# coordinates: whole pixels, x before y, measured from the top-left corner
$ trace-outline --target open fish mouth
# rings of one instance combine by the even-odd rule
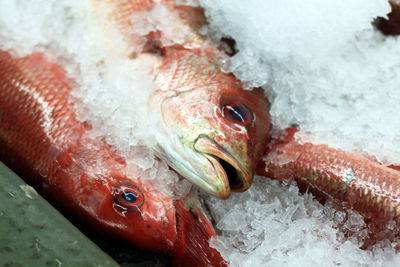
[[[222,180],[217,184],[225,184],[229,185],[229,190],[235,192],[242,192],[248,189],[251,183],[252,176],[249,170],[242,166],[244,165],[237,159],[232,155],[224,148],[213,140],[206,136],[200,136],[194,144],[194,149],[198,152],[205,156],[213,167],[218,178]]]
[[[217,173],[218,171],[220,174],[222,169],[225,172],[226,178],[229,185],[231,191],[242,191],[241,189],[243,188],[244,184],[243,179],[244,181],[244,179],[234,166],[233,166],[224,160],[213,155],[208,154],[204,154],[204,155],[209,161],[213,166]]]

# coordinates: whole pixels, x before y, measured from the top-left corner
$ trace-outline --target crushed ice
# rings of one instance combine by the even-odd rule
[[[398,133],[400,129],[399,105],[400,95],[400,71],[400,39],[391,37],[386,38],[372,27],[371,21],[378,16],[384,17],[391,10],[387,0],[364,1],[360,0],[341,1],[295,0],[271,1],[253,0],[244,2],[239,0],[214,1],[204,0],[202,2],[214,33],[233,38],[236,42],[237,53],[225,65],[226,70],[234,72],[237,77],[251,85],[264,87],[272,103],[271,110],[272,122],[275,126],[283,129],[292,124],[300,125],[301,130],[312,133],[314,142],[325,143],[349,151],[359,151],[373,155],[385,164],[400,163],[399,153],[400,139]]]
[[[233,72],[249,86],[263,86],[272,104],[271,113],[274,127],[283,128],[295,123],[304,131],[311,133],[314,142],[325,142],[348,151],[361,151],[375,156],[384,163],[400,163],[400,158],[396,158],[400,149],[400,118],[399,91],[400,77],[399,38],[386,38],[373,29],[370,22],[377,16],[383,16],[390,11],[386,0],[363,1],[359,0],[338,1],[298,0],[271,1],[249,0],[245,2],[238,0],[211,1],[201,0],[212,28],[207,30],[217,36],[227,36],[235,39],[238,53],[225,63],[225,69]],[[5,0],[0,2],[0,48],[21,56],[35,51],[45,51],[49,58],[63,65],[67,71],[81,85],[73,93],[80,103],[76,111],[82,120],[90,120],[94,127],[94,135],[106,136],[108,142],[122,150],[129,162],[128,172],[135,172],[137,167],[144,172],[144,179],[163,179],[174,191],[187,192],[191,186],[184,182],[161,161],[156,159],[147,145],[153,141],[147,138],[149,132],[155,131],[154,121],[148,118],[147,99],[153,87],[146,70],[146,62],[137,62],[121,57],[126,51],[119,37],[110,33],[114,42],[113,47],[122,47],[110,55],[110,48],[105,45],[102,28],[92,21],[89,1],[29,0],[21,1]],[[390,244],[379,244],[369,251],[358,249],[358,240],[346,239],[336,226],[342,222],[347,229],[359,231],[358,238],[366,237],[362,232],[363,221],[358,213],[352,213],[347,221],[342,213],[320,204],[307,194],[300,194],[294,184],[284,184],[258,176],[248,192],[233,195],[227,202],[208,197],[206,201],[215,220],[218,236],[211,242],[232,266],[347,266],[395,266],[400,258]],[[173,28],[169,28],[165,9],[160,8],[135,16],[132,20],[145,25],[139,35],[160,27],[168,33],[165,42],[182,42],[181,36],[173,36]],[[160,18],[164,18],[166,30],[160,24]],[[141,42],[132,51],[141,49]]]
[[[296,185],[292,184],[284,184],[262,177],[256,177],[253,186],[245,193],[232,195],[230,199],[222,201],[208,196],[207,203],[216,222],[218,236],[211,241],[212,246],[218,249],[231,266],[321,266],[322,263],[326,266],[397,266],[400,257],[390,243],[382,243],[375,246],[373,250],[359,250],[359,239],[366,238],[366,231],[362,232],[363,222],[362,216],[355,212],[351,212],[346,216],[342,211],[337,211],[328,205],[323,206],[309,194],[300,194]],[[345,222],[344,228],[358,232],[353,238],[344,238],[342,230],[338,230],[338,224]]]
[[[149,31],[160,28],[165,32],[163,42],[179,41],[182,37],[173,35],[175,25],[171,25],[167,9],[159,5],[150,11],[132,18],[133,23],[148,24],[148,28],[136,32],[138,41],[134,47],[128,47],[122,36],[106,24],[99,23],[98,17],[110,15],[105,10],[93,8],[94,4],[89,1],[64,1],[54,0],[38,1],[34,0],[20,1],[6,0],[0,2],[0,49],[9,50],[17,56],[23,56],[36,51],[44,52],[49,59],[62,65],[79,86],[73,89],[73,94],[78,118],[83,121],[89,121],[93,127],[92,137],[104,136],[108,143],[118,148],[128,162],[127,174],[140,171],[144,173],[141,178],[151,180],[155,184],[159,184],[163,192],[173,197],[177,197],[187,194],[191,184],[169,170],[165,163],[155,158],[151,149],[147,148],[156,142],[150,133],[156,133],[158,121],[149,109],[148,100],[154,89],[153,78],[149,73],[153,65],[151,58],[141,57],[132,58],[130,53],[142,50],[144,37]]]
[[[235,39],[237,53],[224,63],[226,71],[231,71],[249,86],[262,86],[270,98],[272,123],[276,129],[284,129],[290,125],[298,125],[305,134],[301,138],[305,141],[328,144],[346,151],[355,151],[372,155],[385,164],[400,163],[400,139],[398,134],[400,129],[399,107],[400,93],[400,39],[384,36],[373,28],[371,22],[378,16],[384,16],[391,10],[387,0],[365,1],[358,0],[344,1],[293,0],[273,1],[250,0],[245,2],[238,0],[215,1],[201,0],[211,27],[208,31],[216,38],[229,37]],[[281,184],[263,177],[258,177],[249,191],[242,194],[234,194],[228,201],[221,201],[211,198],[207,200],[219,234],[212,243],[232,266],[342,266],[396,266],[400,259],[389,241],[378,244],[371,250],[359,250],[360,243],[367,235],[361,215],[355,212],[345,215],[327,206],[323,206],[306,194],[300,195],[296,186]],[[345,239],[339,225],[350,231],[356,232],[354,236]]]

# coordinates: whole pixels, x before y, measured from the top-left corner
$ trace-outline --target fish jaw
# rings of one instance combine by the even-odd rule
[[[243,191],[247,190],[250,186],[253,178],[253,174],[251,169],[247,167],[244,167],[246,163],[242,161],[242,162],[225,150],[223,145],[219,145],[216,141],[211,139],[207,136],[200,136],[196,141],[194,145],[194,149],[202,154],[210,161],[214,168],[223,171],[227,179],[228,179],[231,190],[239,191]]]
[[[184,177],[199,187],[207,193],[223,199],[229,198],[230,192],[230,188],[228,179],[226,173],[216,159],[211,157],[209,158],[197,152],[189,146],[189,147],[177,142],[171,142],[171,139],[169,135],[161,134],[157,134],[156,137],[158,144],[163,144],[153,148],[157,155],[167,161],[168,165]],[[179,140],[177,137],[174,141]]]
[[[252,182],[255,169],[262,157],[269,131],[269,105],[260,90],[244,90],[239,81],[231,74],[222,73],[214,57],[208,57],[202,54],[191,51],[185,51],[169,50],[167,59],[158,66],[155,83],[158,89],[154,93],[151,99],[152,108],[160,115],[160,128],[158,132],[156,151],[159,156],[167,161],[172,168],[206,192],[221,199],[228,198],[231,192],[241,192],[247,190]],[[229,120],[226,107],[232,103],[238,103],[249,112],[249,121],[244,124],[236,123]]]

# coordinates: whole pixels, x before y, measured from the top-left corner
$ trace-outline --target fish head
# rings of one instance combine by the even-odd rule
[[[195,201],[196,196],[183,197],[175,200],[161,192],[157,189],[159,185],[144,181],[130,179],[123,176],[113,188],[112,192],[108,192],[108,198],[101,210],[112,225],[114,233],[146,250],[160,252],[169,255],[174,266],[225,266],[224,261],[218,251],[209,245],[210,238],[215,236],[215,232],[211,222],[205,213],[199,201]],[[119,233],[114,232],[121,229]]]
[[[160,189],[161,185],[151,180],[140,179],[145,175],[140,169],[129,169],[124,159],[116,154],[97,150],[95,145],[90,149],[82,149],[71,157],[65,154],[58,157],[58,162],[64,166],[65,175],[75,177],[75,179],[60,179],[58,186],[61,190],[55,190],[53,198],[59,198],[66,192],[70,192],[65,196],[65,200],[72,196],[73,201],[65,202],[65,206],[78,204],[81,212],[76,213],[85,224],[100,233],[107,234],[108,238],[121,242],[125,241],[145,250],[163,253],[170,256],[173,261],[180,264],[184,262],[196,266],[218,266],[223,265],[223,259],[217,251],[209,246],[209,241],[215,234],[212,224],[205,213],[196,195],[192,194],[174,199]],[[86,167],[82,174],[82,166]],[[74,157],[74,161],[68,160]]]
[[[261,160],[270,129],[269,105],[261,89],[245,90],[240,82],[231,74],[223,73],[214,55],[207,56],[203,53],[179,50],[170,52],[167,60],[159,67],[156,80],[158,90],[154,93],[152,101],[153,107],[158,108],[161,115],[161,129],[157,135],[157,153],[168,162],[171,167],[209,194],[223,199],[229,197],[231,192],[241,192],[247,190],[251,184],[257,164]]]

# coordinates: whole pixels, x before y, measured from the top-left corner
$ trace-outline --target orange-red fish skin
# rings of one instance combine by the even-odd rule
[[[281,180],[294,178],[300,186],[305,188],[323,200],[331,199],[342,207],[351,208],[360,212],[364,217],[367,223],[372,223],[370,227],[370,233],[382,231],[391,219],[400,225],[400,172],[391,168],[385,167],[359,154],[353,153],[348,153],[323,145],[316,145],[309,143],[299,143],[295,138],[296,129],[291,128],[267,151],[264,164],[259,170],[259,174],[276,179]]]
[[[227,266],[227,264],[217,250],[213,248],[210,248],[208,238],[204,238],[210,236],[209,229],[205,229],[201,223],[201,221],[194,221],[189,219],[188,216],[194,216],[188,213],[180,204],[176,205],[177,211],[178,229],[178,238],[171,256],[173,266],[179,266],[183,267],[188,266],[207,266],[220,267]],[[215,236],[214,231],[211,236]],[[188,236],[188,232],[193,234],[189,235]]]

